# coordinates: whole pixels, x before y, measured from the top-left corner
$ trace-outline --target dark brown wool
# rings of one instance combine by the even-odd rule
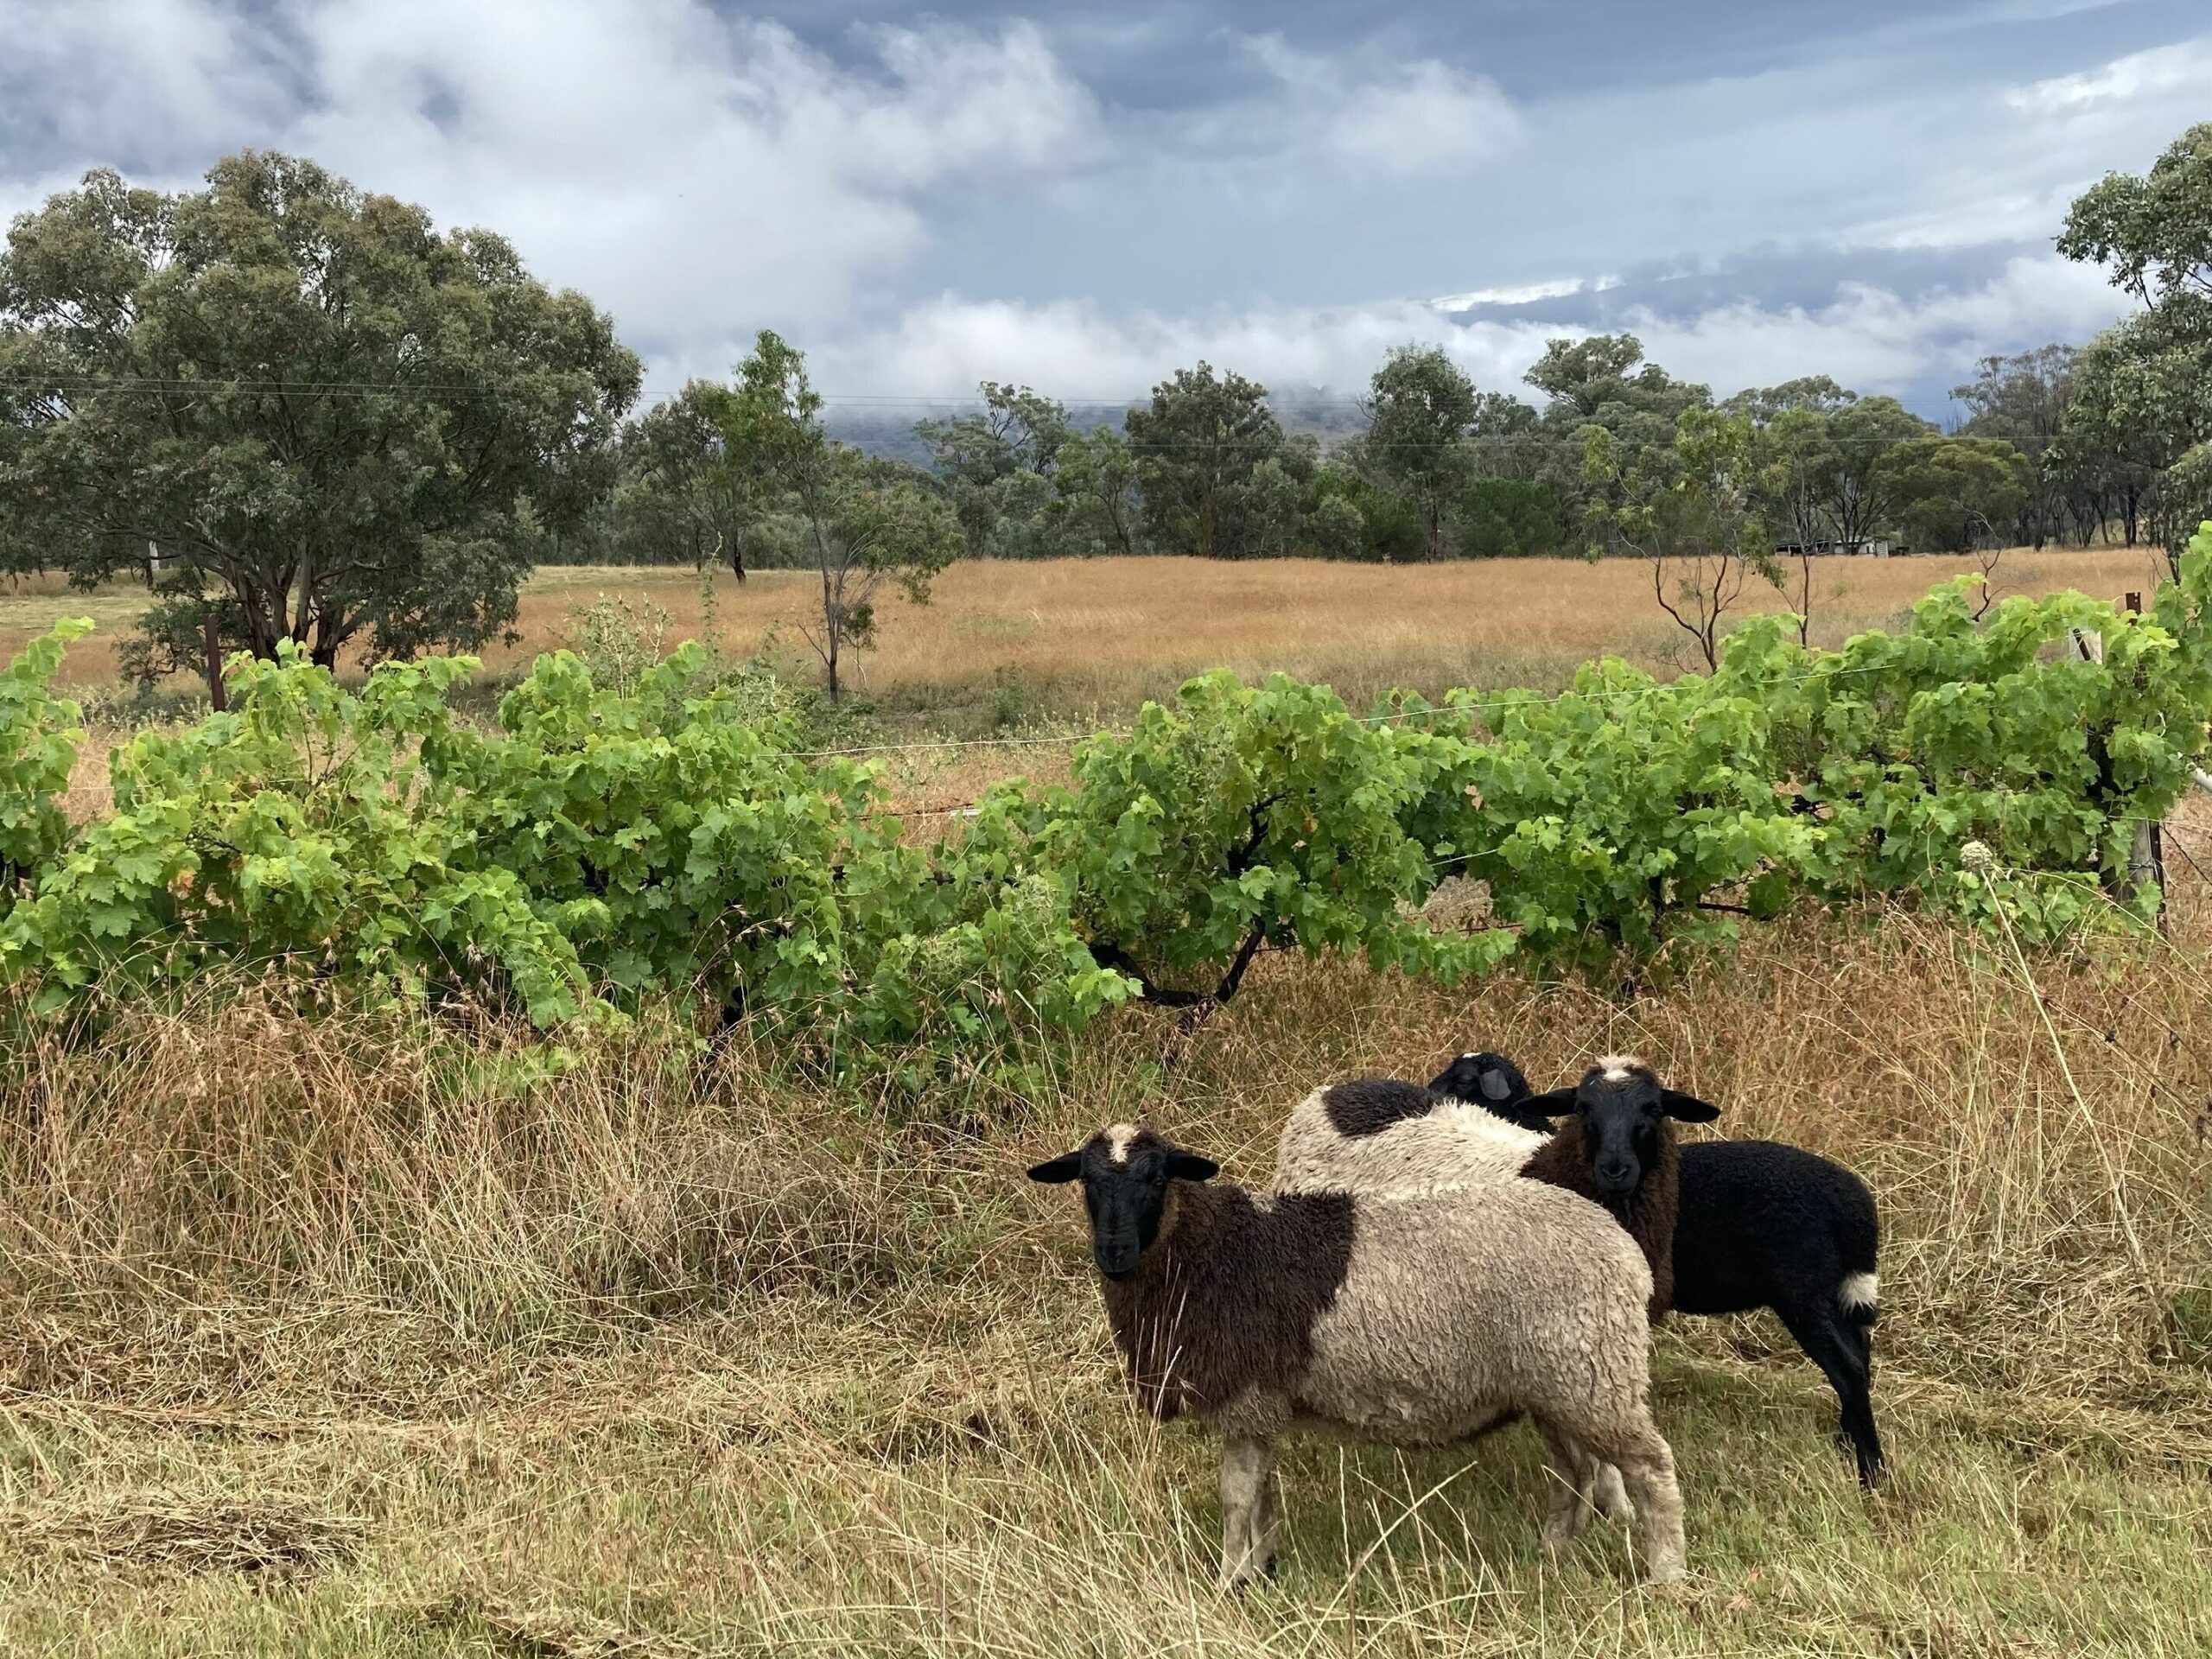
[[[1656,1155],[1645,1165],[1637,1189],[1624,1201],[1608,1201],[1597,1194],[1579,1119],[1568,1117],[1522,1167],[1521,1175],[1563,1188],[1606,1207],[1641,1249],[1651,1269],[1653,1286],[1649,1314],[1656,1325],[1672,1306],[1674,1279],[1673,1253],[1679,1205],[1680,1145],[1671,1121],[1661,1120],[1656,1128]]]
[[[1240,1188],[1177,1182],[1161,1236],[1128,1280],[1102,1280],[1106,1310],[1141,1405],[1163,1421],[1187,1410],[1201,1417],[1219,1410],[1253,1387],[1288,1394],[1312,1363],[1313,1325],[1333,1302],[1349,1269],[1354,1234],[1353,1198],[1337,1193],[1284,1197],[1263,1211]]]

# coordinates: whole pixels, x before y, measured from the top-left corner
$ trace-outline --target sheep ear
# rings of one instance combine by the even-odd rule
[[[1219,1165],[1213,1160],[1180,1149],[1170,1151],[1167,1160],[1167,1172],[1171,1178],[1196,1181],[1210,1180],[1219,1173]]]
[[[1503,1102],[1509,1099],[1512,1091],[1511,1084],[1503,1070],[1492,1067],[1485,1070],[1480,1075],[1478,1086],[1480,1092],[1485,1099],[1494,1102]]]
[[[1033,1166],[1027,1173],[1030,1180],[1042,1184],[1063,1184],[1077,1179],[1080,1172],[1081,1154],[1079,1150],[1067,1153]]]
[[[1517,1103],[1521,1109],[1548,1118],[1574,1112],[1577,1109],[1577,1088],[1566,1087],[1532,1096]]]
[[[1689,1122],[1711,1122],[1720,1115],[1719,1109],[1695,1097],[1674,1090],[1662,1089],[1661,1095],[1662,1109],[1667,1115],[1679,1121]]]

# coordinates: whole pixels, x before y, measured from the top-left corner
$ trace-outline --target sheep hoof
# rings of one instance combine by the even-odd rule
[[[1542,1528],[1541,1539],[1546,1548],[1554,1555],[1560,1554],[1580,1537],[1582,1530],[1584,1512],[1579,1503],[1573,1510],[1554,1513],[1548,1517]]]
[[[1219,1576],[1217,1587],[1219,1593],[1232,1598],[1240,1596],[1246,1587],[1265,1573],[1272,1577],[1273,1563],[1271,1560],[1262,1567],[1255,1567],[1248,1563],[1235,1569],[1225,1571]]]

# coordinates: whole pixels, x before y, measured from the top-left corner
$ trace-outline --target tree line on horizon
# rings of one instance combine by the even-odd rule
[[[1298,556],[1384,563],[1577,553],[1633,555],[1695,571],[1714,556],[1778,582],[1776,550],[1889,541],[1927,550],[2100,541],[2178,548],[2212,506],[2212,123],[2184,132],[2144,176],[2110,175],[2072,205],[2058,249],[2102,266],[2142,308],[2090,342],[1986,359],[1956,391],[1968,418],[1948,433],[1900,404],[1816,375],[1725,397],[1669,374],[1629,334],[1553,340],[1523,379],[1531,397],[1477,386],[1440,347],[1395,348],[1332,431],[1289,429],[1262,385],[1201,361],[1123,410],[1073,410],[1025,385],[984,382],[971,409],[913,424],[905,456],[836,438],[798,349],[765,330],[729,382],[700,381],[639,412],[640,363],[587,297],[537,283],[505,240],[484,230],[435,231],[423,208],[358,190],[308,161],[252,151],[218,162],[204,190],[167,196],[100,170],[15,221],[0,258],[0,569],[62,571],[83,586],[141,571],[157,596],[125,664],[142,680],[203,664],[215,645],[269,658],[289,638],[322,664],[474,648],[512,626],[520,582],[536,563],[602,561],[820,570],[823,614],[808,635],[836,684],[841,650],[867,639],[886,583],[919,597],[950,560],[1179,553],[1230,559]]]
[[[1821,375],[1714,398],[1710,386],[1675,378],[1624,334],[1554,340],[1523,379],[1544,401],[1478,389],[1444,349],[1429,345],[1396,348],[1334,432],[1310,430],[1310,401],[1279,413],[1264,385],[1201,360],[1126,409],[1068,405],[1022,385],[983,381],[969,410],[914,423],[826,421],[828,433],[878,462],[905,466],[954,505],[968,557],[1045,558],[1176,552],[1228,559],[1291,556],[1390,563],[1621,551],[1605,525],[1621,489],[1591,470],[1590,429],[1607,434],[1615,460],[1649,474],[1673,459],[1681,416],[1711,410],[1753,435],[1746,485],[1778,546],[1856,549],[1878,541],[1945,552],[1986,545],[2126,545],[2167,538],[2161,467],[2113,429],[2065,426],[2086,373],[2110,372],[2093,353],[2062,343],[1979,361],[1974,379],[1954,389],[1969,416],[1949,434],[1887,395],[1864,397]],[[753,569],[810,562],[775,525],[727,492],[721,432],[728,387],[696,379],[630,425],[624,478],[588,538],[613,562],[700,563],[714,548]]]

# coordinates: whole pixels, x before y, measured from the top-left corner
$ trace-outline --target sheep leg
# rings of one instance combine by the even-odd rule
[[[1886,1467],[1885,1455],[1873,1418],[1871,1399],[1872,1325],[1868,1322],[1847,1319],[1844,1322],[1850,1339],[1848,1351],[1854,1363],[1855,1394],[1852,1399],[1842,1402],[1840,1428],[1851,1441],[1862,1485],[1870,1492],[1878,1487]]]
[[[1637,1513],[1639,1548],[1644,1558],[1646,1576],[1654,1582],[1674,1582],[1686,1576],[1686,1554],[1681,1503],[1671,1448],[1646,1415],[1615,1441],[1599,1447],[1617,1465]]]
[[[1568,1434],[1548,1421],[1538,1420],[1550,1457],[1547,1484],[1547,1511],[1541,1535],[1545,1548],[1556,1554],[1579,1536],[1586,1524],[1590,1507],[1585,1495],[1595,1482],[1599,1466]]]
[[[1272,1531],[1272,1507],[1268,1492],[1272,1478],[1274,1450],[1271,1441],[1249,1436],[1224,1439],[1221,1477],[1224,1537],[1220,1585],[1223,1591],[1235,1591],[1262,1570],[1263,1535]]]
[[[1272,1576],[1276,1571],[1280,1525],[1275,1475],[1271,1463],[1258,1497],[1256,1518],[1254,1522],[1254,1554],[1257,1567],[1262,1573]]]
[[[1824,1309],[1804,1310],[1793,1307],[1777,1309],[1794,1338],[1823,1372],[1838,1398],[1840,1409],[1839,1440],[1853,1452],[1859,1482],[1870,1491],[1878,1484],[1883,1471],[1884,1457],[1871,1406],[1871,1331],[1848,1328],[1840,1316]]]
[[[1609,1520],[1625,1525],[1633,1523],[1636,1510],[1628,1497],[1618,1469],[1611,1464],[1592,1459],[1587,1465],[1581,1495],[1583,1502]]]
[[[1614,1465],[1576,1446],[1569,1437],[1560,1436],[1554,1445],[1553,1483],[1545,1533],[1546,1542],[1555,1547],[1580,1535],[1591,1510],[1623,1525],[1633,1524],[1636,1511],[1626,1493],[1619,1471]],[[1572,1481],[1573,1502],[1562,1509],[1560,1497]]]

